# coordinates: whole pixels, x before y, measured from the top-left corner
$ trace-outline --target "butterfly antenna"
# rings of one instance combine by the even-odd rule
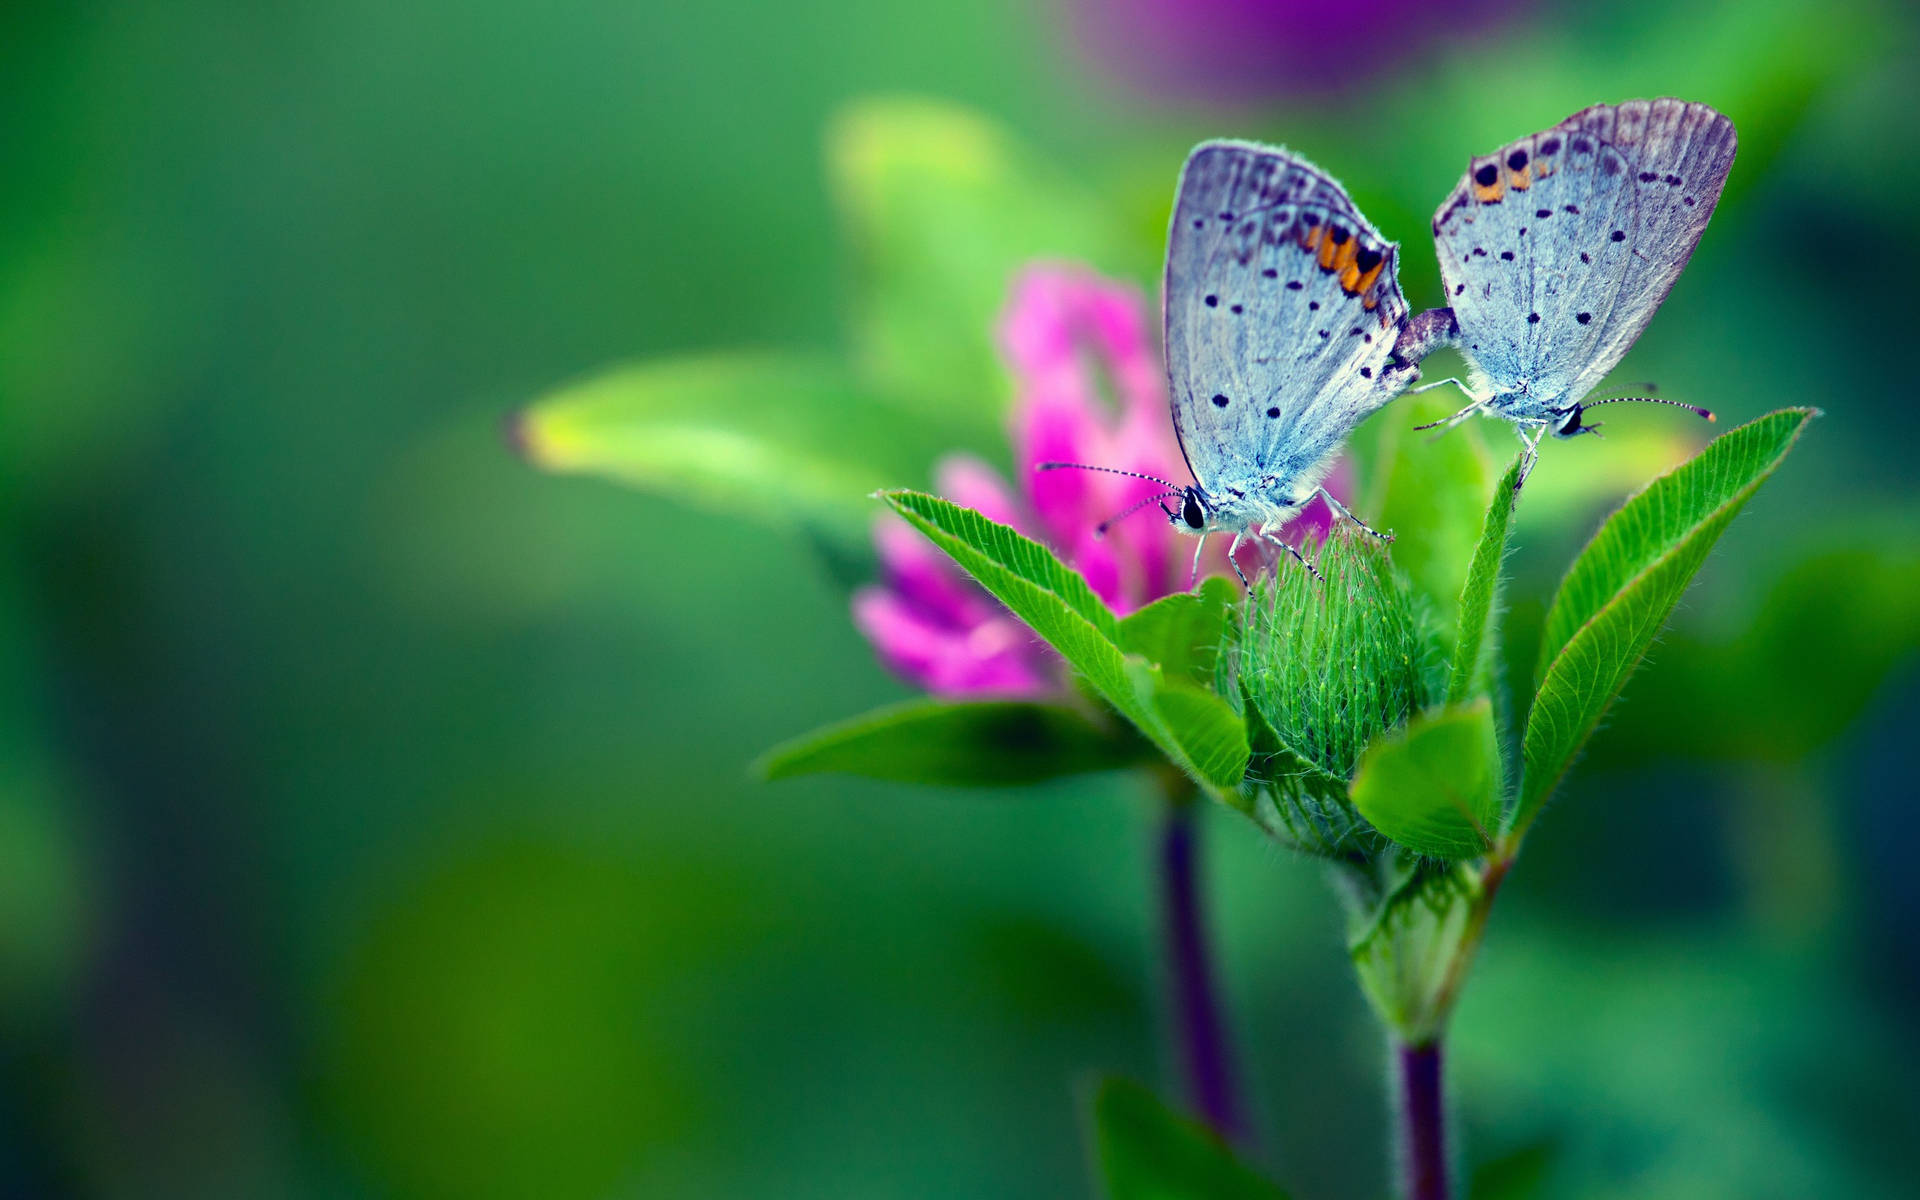
[[[1176,491],[1153,496],[1146,498],[1098,524],[1095,528],[1095,537],[1104,537],[1111,526],[1147,506],[1182,494]]]
[[[1121,475],[1150,481],[1173,490],[1177,495],[1181,486],[1170,481],[1143,473],[1113,468],[1065,462],[1044,462],[1037,465],[1036,470],[1076,469]]]
[[[1710,422],[1718,420],[1711,411],[1701,407],[1652,396],[1627,396],[1609,398],[1583,403],[1582,408],[1590,408],[1608,404],[1624,402],[1640,402],[1653,403],[1685,409]]]

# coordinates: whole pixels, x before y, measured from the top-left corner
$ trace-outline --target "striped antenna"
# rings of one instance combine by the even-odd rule
[[[1620,402],[1640,402],[1653,403],[1685,409],[1710,422],[1716,422],[1716,417],[1712,412],[1704,408],[1679,402],[1651,396],[1630,396],[1626,397],[1616,397],[1586,402],[1579,406],[1584,409]]]
[[[1180,490],[1180,485],[1164,479],[1143,473],[1113,468],[1062,462],[1044,462],[1037,465],[1036,469],[1041,470],[1074,469],[1116,474],[1150,481],[1170,489],[1174,489],[1177,494]]]
[[[1095,533],[1097,537],[1104,537],[1111,526],[1147,506],[1164,500],[1182,495],[1182,493],[1175,491],[1146,498],[1118,514],[1103,521],[1096,526]]]

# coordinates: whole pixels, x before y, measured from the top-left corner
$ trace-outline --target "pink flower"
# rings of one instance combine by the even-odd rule
[[[1139,292],[1078,267],[1032,267],[1019,277],[998,328],[1003,354],[1017,381],[1010,433],[1022,492],[1017,497],[992,468],[974,458],[954,455],[937,465],[935,486],[944,497],[1041,541],[1082,574],[1096,593],[1122,615],[1188,585],[1193,545],[1155,509],[1114,523],[1103,538],[1100,524],[1167,489],[1147,480],[1091,471],[1039,471],[1038,463],[1060,461],[1119,468],[1183,484],[1190,478],[1169,419],[1164,370],[1147,326],[1146,305]],[[931,692],[944,695],[1033,695],[1056,691],[1062,683],[1059,663],[1034,634],[903,521],[887,516],[875,528],[883,582],[860,589],[853,598],[853,620],[892,670]],[[1290,535],[1324,539],[1332,514],[1317,501],[1287,528]],[[1226,571],[1224,537],[1210,544],[1203,572]],[[1241,549],[1242,566],[1250,573],[1263,565],[1262,551],[1250,546]]]

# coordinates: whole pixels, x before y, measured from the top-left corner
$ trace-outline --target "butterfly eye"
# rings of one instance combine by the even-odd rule
[[[1205,515],[1197,495],[1194,491],[1189,490],[1186,494],[1180,517],[1190,529],[1199,530],[1203,528],[1205,523]]]

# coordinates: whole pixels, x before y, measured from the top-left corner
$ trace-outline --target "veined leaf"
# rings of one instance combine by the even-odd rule
[[[1714,543],[1762,482],[1774,471],[1818,409],[1787,409],[1764,416],[1713,441],[1695,458],[1648,486],[1608,520],[1575,562],[1550,609],[1543,638],[1539,689],[1528,717],[1524,741],[1524,775],[1513,827],[1523,832],[1546,801],[1658,633]]]
[[[1223,800],[1244,774],[1248,756],[1244,726],[1224,700],[1178,680],[1168,681],[1157,666],[1127,656],[1119,646],[1119,621],[1082,578],[1038,543],[975,512],[923,493],[896,491],[879,495],[1059,652],[1101,697],[1136,725],[1174,762]]]
[[[1447,694],[1449,704],[1462,703],[1475,694],[1486,694],[1491,689],[1488,664],[1498,624],[1496,608],[1502,564],[1506,553],[1522,458],[1518,457],[1502,478],[1496,483],[1458,604],[1458,633],[1452,658]]]
[[[854,382],[846,370],[826,359],[800,355],[764,353],[694,357],[623,367],[556,390],[518,414],[511,432],[532,464],[553,472],[594,474],[683,501],[702,518],[717,514],[814,529],[841,546],[866,543],[873,515],[868,498],[875,488],[924,479],[933,460],[954,443],[931,421],[876,398]]]
[[[1110,1078],[1101,1082],[1093,1106],[1097,1156],[1106,1195],[1112,1200],[1286,1200],[1286,1193],[1238,1160],[1231,1149],[1215,1134],[1192,1120],[1174,1113],[1142,1085],[1126,1079]]]
[[[876,779],[953,786],[1005,786],[1031,783],[1073,774],[1120,769],[1153,760],[1153,749],[1124,726],[1103,730],[1077,710],[1056,704],[1012,701],[958,702],[919,700],[883,708],[806,734],[765,753],[752,769],[768,781],[813,774],[840,773]]]
[[[1403,727],[1375,738],[1362,757],[1349,792],[1358,811],[1382,834],[1417,853],[1451,861],[1473,857],[1485,852],[1498,822],[1501,806],[1501,770],[1490,701],[1484,697],[1468,705],[1420,714]]]

